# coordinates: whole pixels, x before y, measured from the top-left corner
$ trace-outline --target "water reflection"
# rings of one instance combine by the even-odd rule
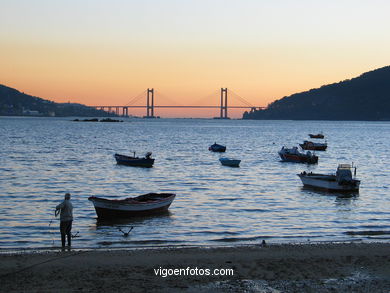
[[[96,218],[96,229],[103,229],[109,227],[123,227],[146,224],[160,220],[164,220],[165,221],[171,218],[172,213],[168,210],[169,211],[164,211],[158,214],[156,214],[148,216],[136,217],[127,218],[107,219],[102,219]]]
[[[335,205],[339,207],[343,207],[351,205],[354,201],[358,199],[358,195],[357,194],[346,197],[344,196],[337,196],[335,200]]]
[[[302,186],[301,189],[302,192],[307,194],[314,195],[318,195],[330,197],[336,197],[336,199],[338,199],[355,198],[359,196],[359,191],[349,191],[345,192],[333,191],[324,190],[324,189],[310,187],[306,186]]]

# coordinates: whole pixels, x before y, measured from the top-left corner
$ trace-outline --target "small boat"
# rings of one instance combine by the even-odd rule
[[[151,152],[147,152],[143,158],[136,157],[134,151],[134,156],[131,156],[116,154],[114,156],[118,164],[130,166],[147,167],[152,167],[154,163],[154,159],[152,158],[151,157],[152,153]]]
[[[359,189],[360,181],[352,177],[352,173],[351,169],[355,168],[354,176],[356,173],[356,167],[353,167],[349,164],[340,164],[337,169],[336,174],[330,174],[328,175],[303,172],[299,174],[297,174],[300,178],[305,187],[306,186],[317,188],[324,189],[331,191],[358,191]]]
[[[309,134],[309,137],[312,138],[323,139],[324,137],[325,136],[321,133],[317,133],[319,134]]]
[[[303,144],[299,144],[303,150],[310,150],[325,151],[327,148],[327,143],[316,143],[309,141],[304,140]]]
[[[101,198],[92,196],[88,198],[94,205],[98,218],[112,219],[117,218],[127,218],[137,216],[143,216],[157,213],[166,211],[169,207],[173,201],[176,195],[171,193],[148,193],[140,196],[123,199],[117,199],[117,200]]]
[[[225,152],[226,150],[226,146],[220,145],[216,143],[215,143],[209,147],[209,150],[215,152]]]
[[[240,162],[242,161],[240,160],[233,159],[227,158],[220,158],[219,161],[220,161],[222,165],[226,166],[235,167],[239,167]]]
[[[306,154],[298,151],[298,147],[294,147],[290,149],[288,148],[282,147],[282,148],[278,153],[282,160],[282,161],[287,162],[292,162],[303,163],[314,164],[318,163],[318,156],[315,155],[309,151],[306,152]]]

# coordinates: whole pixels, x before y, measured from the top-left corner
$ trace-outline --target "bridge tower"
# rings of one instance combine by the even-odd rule
[[[154,90],[153,88],[149,89],[148,87],[147,92],[147,116],[146,114],[145,118],[155,118],[154,113]]]
[[[228,116],[227,112],[228,108],[227,103],[227,88],[221,88],[221,97],[220,114],[220,119],[229,119]]]

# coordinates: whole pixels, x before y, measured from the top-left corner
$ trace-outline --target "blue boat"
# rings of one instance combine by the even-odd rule
[[[215,143],[209,147],[209,150],[215,152],[225,152],[226,150],[226,146],[220,145],[216,143]]]
[[[241,161],[241,160],[226,158],[220,158],[219,161],[220,161],[222,165],[232,167],[239,167],[239,165]]]
[[[116,154],[114,156],[118,164],[130,166],[140,167],[144,167],[148,168],[152,167],[154,163],[154,159],[152,158],[151,157],[151,152],[146,153],[145,157],[141,158],[135,156],[135,152],[134,151],[134,156],[128,156],[124,155]]]

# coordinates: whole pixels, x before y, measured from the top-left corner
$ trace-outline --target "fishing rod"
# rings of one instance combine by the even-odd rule
[[[51,219],[49,223],[49,232],[51,236],[52,240],[52,246],[54,246],[54,239],[53,232],[51,230],[51,225],[53,221],[54,221],[58,214],[56,209],[54,218]]]

